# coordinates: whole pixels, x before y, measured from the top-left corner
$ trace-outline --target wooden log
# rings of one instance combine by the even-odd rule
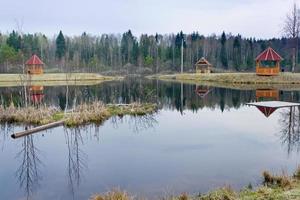
[[[64,124],[65,120],[63,120],[55,122],[40,126],[33,128],[32,129],[19,132],[12,134],[11,137],[15,139],[21,137],[22,137],[35,133],[45,130],[59,126]]]

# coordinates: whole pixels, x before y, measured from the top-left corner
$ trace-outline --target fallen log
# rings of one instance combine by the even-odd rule
[[[63,120],[55,122],[40,126],[27,130],[15,133],[10,136],[14,139],[16,139],[17,138],[26,136],[40,131],[46,130],[50,128],[52,128],[63,125],[65,121],[66,120]]]

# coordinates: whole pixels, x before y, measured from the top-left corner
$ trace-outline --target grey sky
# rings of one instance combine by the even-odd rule
[[[178,32],[182,30],[187,33],[197,31],[202,34],[207,35],[215,33],[219,35],[223,30],[235,34],[239,33],[246,37],[267,38],[282,36],[281,29],[282,25],[287,12],[292,8],[293,0],[212,0],[208,1],[200,0],[115,0],[108,1],[98,0],[20,0],[16,1],[0,0],[0,32],[6,32],[17,28],[16,21],[22,24],[22,32],[41,32],[50,35],[54,35],[60,30],[69,35],[77,35],[85,31],[92,34],[109,33],[122,33],[131,29],[135,35],[139,35],[143,33],[153,34],[157,32],[164,33]]]

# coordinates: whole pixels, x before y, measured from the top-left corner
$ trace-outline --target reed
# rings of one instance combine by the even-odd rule
[[[141,104],[137,103],[127,104],[114,105],[112,104],[106,105],[99,101],[97,101],[90,103],[83,103],[75,107],[74,110],[65,114],[60,109],[53,107],[42,106],[16,107],[12,104],[8,107],[0,106],[0,122],[17,123],[31,124],[38,125],[43,125],[57,121],[64,120],[66,126],[71,127],[78,126],[91,123],[100,124],[106,120],[113,116],[117,116],[121,117],[125,115],[130,115],[137,116],[146,115],[157,111],[157,107],[156,104]]]
[[[59,112],[58,108],[42,106],[38,108],[32,106],[28,107],[20,108],[22,107],[15,107],[12,103],[9,107],[5,108],[1,105],[0,106],[0,122],[19,123],[31,124],[42,125],[56,121],[53,117],[53,116]]]

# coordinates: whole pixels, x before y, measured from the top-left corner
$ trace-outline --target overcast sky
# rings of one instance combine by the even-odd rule
[[[111,33],[122,33],[130,29],[137,36],[143,33],[153,34],[157,32],[162,34],[167,33],[175,33],[183,30],[186,34],[197,30],[200,34],[209,35],[214,33],[220,35],[223,30],[228,33],[236,34],[239,33],[245,37],[268,38],[283,36],[281,30],[287,12],[291,10],[294,0],[188,0],[84,0],[14,0],[0,0],[0,31],[5,32],[13,30],[22,24],[22,31],[28,33],[41,32],[51,36],[58,33],[59,30],[68,35],[78,35],[85,31],[92,34]]]

